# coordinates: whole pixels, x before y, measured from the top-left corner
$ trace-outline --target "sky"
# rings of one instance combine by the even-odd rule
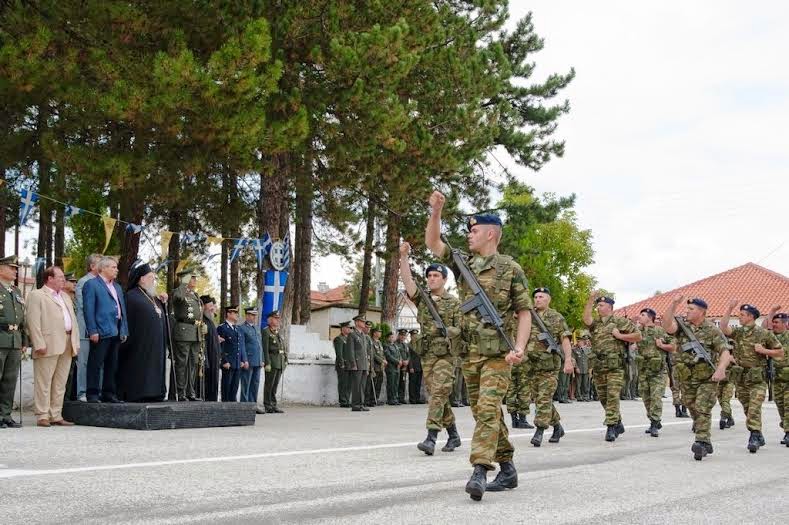
[[[649,2],[615,1],[604,2],[537,0],[511,2],[512,22],[531,10],[536,31],[545,41],[545,49],[532,57],[536,63],[535,81],[576,68],[576,78],[562,95],[570,101],[572,111],[561,119],[556,137],[566,141],[566,153],[536,173],[517,166],[501,152],[495,156],[540,193],[576,194],[579,225],[594,234],[595,264],[588,268],[602,287],[613,292],[622,306],[748,262],[755,262],[789,276],[789,231],[785,226],[789,209],[789,71],[785,61],[789,57],[788,2]],[[325,261],[313,272],[313,283],[324,281],[336,285],[343,283],[335,261]]]
[[[657,2],[605,1],[512,0],[512,23],[531,10],[537,33],[545,39],[545,49],[535,55],[535,82],[574,67],[578,75],[561,97],[570,99],[571,112],[560,120],[556,137],[566,141],[565,157],[551,161],[537,173],[518,167],[500,151],[495,156],[540,193],[576,194],[579,225],[592,231],[596,262],[588,269],[605,289],[614,292],[621,306],[748,262],[755,262],[789,276],[789,234],[786,229],[789,172],[789,69],[785,66],[789,51],[789,2]],[[316,260],[312,272],[313,289],[320,281],[336,287],[346,280],[345,267],[338,257]]]

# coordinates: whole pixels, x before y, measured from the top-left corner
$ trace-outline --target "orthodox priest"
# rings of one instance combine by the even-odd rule
[[[200,297],[203,307],[203,318],[205,330],[205,357],[204,361],[205,389],[204,401],[218,401],[220,364],[221,356],[220,340],[217,331],[215,321],[216,301],[212,296],[204,295]]]
[[[156,295],[155,274],[150,265],[138,262],[132,265],[129,276],[126,297],[128,316],[129,336],[119,351],[119,362],[117,380],[119,397],[129,402],[147,402],[162,401],[166,394],[166,313],[163,303]]]

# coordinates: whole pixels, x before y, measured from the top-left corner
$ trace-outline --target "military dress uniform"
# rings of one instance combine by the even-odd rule
[[[782,443],[789,447],[789,330],[785,330],[780,333],[776,333],[776,337],[783,347],[785,352],[783,358],[773,358],[775,370],[775,377],[773,391],[774,398],[779,414],[779,424],[785,434]],[[787,317],[782,317],[783,320],[789,319],[789,315],[785,314],[779,314]]]
[[[658,347],[656,341],[660,340],[669,345],[673,340],[661,326],[645,326],[640,329],[642,340],[637,343],[638,353],[636,360],[638,371],[639,391],[644,404],[647,416],[650,422],[650,428],[646,431],[655,437],[659,436],[657,431],[661,428],[662,408],[663,403],[662,398],[665,391],[667,377],[666,352]]]
[[[731,337],[734,342],[734,356],[736,364],[730,368],[730,377],[735,381],[737,397],[743,407],[746,418],[746,425],[760,444],[756,446],[749,444],[749,450],[754,453],[763,443],[762,432],[762,406],[767,393],[767,384],[765,370],[767,363],[767,357],[755,352],[754,346],[759,343],[766,349],[778,349],[782,348],[781,344],[772,332],[760,326],[751,325],[747,326],[739,326],[732,328]]]
[[[543,432],[550,426],[554,426],[554,432],[549,441],[555,444],[565,434],[560,422],[560,416],[553,402],[553,397],[557,387],[559,374],[563,367],[563,361],[562,356],[549,350],[538,338],[541,330],[533,318],[531,334],[527,346],[525,360],[529,363],[527,381],[531,388],[531,396],[535,402],[535,414],[534,423],[537,429],[531,443],[537,447],[541,446]],[[561,347],[563,339],[571,337],[572,333],[562,315],[552,308],[547,308],[541,311],[534,309],[532,315],[539,315],[549,332]],[[547,289],[538,289],[534,292],[541,291],[548,293]]]
[[[16,428],[21,425],[12,419],[11,414],[21,359],[21,351],[23,343],[22,336],[24,328],[25,302],[19,289],[11,282],[0,282],[0,428]],[[16,256],[10,256],[0,260],[0,265],[18,267]]]
[[[366,393],[365,397],[368,406],[376,406],[380,397],[384,376],[384,363],[386,361],[382,341],[371,338],[372,369],[373,373],[373,381],[366,381]]]
[[[683,404],[689,409],[694,425],[696,442],[706,448],[706,452],[694,448],[694,456],[698,461],[712,450],[710,429],[711,425],[711,412],[716,402],[717,388],[717,383],[711,379],[715,371],[709,364],[702,360],[696,361],[693,352],[681,352],[678,356],[674,366],[680,385]],[[704,320],[699,326],[686,322],[684,323],[710,354],[716,367],[722,354],[729,351],[728,344],[721,330],[708,320]],[[678,349],[690,340],[681,329],[677,329],[675,336]],[[706,309],[706,303],[702,303],[701,307]]]
[[[288,349],[282,336],[278,330],[273,330],[267,326],[262,332],[262,346],[265,365],[264,400],[264,408],[267,413],[283,413],[284,411],[278,407],[277,397],[277,391],[283,374],[288,362]],[[275,311],[272,315],[280,316]]]
[[[446,429],[449,435],[449,439],[443,451],[449,452],[460,446],[460,440],[455,423],[455,417],[450,404],[450,397],[454,382],[454,363],[456,350],[453,350],[453,338],[457,347],[460,334],[459,300],[445,291],[440,296],[429,293],[429,297],[447,329],[447,334],[443,335],[435,323],[420,293],[410,298],[417,307],[417,320],[421,328],[420,334],[413,336],[411,344],[415,352],[420,356],[425,383],[429,397],[426,424],[428,438],[417,446],[428,455],[432,455],[437,435],[442,429]],[[446,276],[447,271],[443,266],[431,265],[426,272],[438,271]]]
[[[226,321],[217,326],[217,335],[223,339],[221,343],[221,360],[220,360],[222,380],[221,387],[221,398],[223,402],[233,402],[237,401],[240,379],[240,372],[243,364],[247,359],[244,343],[244,338],[235,325]],[[227,311],[237,310],[237,307],[227,307]]]
[[[364,405],[364,397],[365,387],[369,371],[369,367],[370,361],[369,357],[368,340],[365,333],[356,328],[349,334],[347,347],[346,360],[350,367],[352,376],[351,411],[369,411]],[[364,319],[358,316],[353,320]]]
[[[623,334],[629,334],[635,332],[636,328],[633,322],[626,318],[613,315],[594,319],[589,329],[592,340],[592,350],[590,354],[590,362],[593,374],[592,378],[599,400],[605,411],[604,424],[608,427],[614,427],[614,438],[625,431],[621,421],[620,398],[623,386],[625,362],[624,356],[625,348],[625,343],[613,336],[613,330],[617,329]],[[605,439],[612,441],[609,431]],[[598,300],[610,300],[607,298],[600,298]]]
[[[173,315],[175,319],[173,334],[173,339],[175,343],[174,362],[178,399],[196,400],[195,387],[196,372],[201,353],[202,329],[202,303],[197,293],[187,287],[188,282],[182,282],[180,286],[174,290],[172,295]],[[185,270],[177,275],[185,277],[193,274],[192,270]]]
[[[424,402],[421,395],[423,374],[422,362],[420,354],[415,351],[414,344],[414,339],[418,334],[417,330],[410,331],[411,337],[411,341],[406,344],[408,351],[408,371],[409,375],[408,379],[409,403],[414,404],[423,404]]]
[[[408,372],[407,363],[410,357],[410,353],[408,345],[405,341],[401,341],[396,339],[395,345],[398,350],[400,361],[406,363],[405,365],[401,365],[399,373],[398,386],[398,401],[402,404],[406,403],[406,397],[408,382]],[[407,330],[400,329],[402,330],[398,330],[398,334],[404,333],[407,334]]]
[[[338,399],[340,407],[350,407],[351,380],[351,371],[347,369],[345,361],[345,347],[347,343],[347,337],[341,333],[333,339],[333,344],[335,352],[335,370],[337,375],[338,389]],[[340,324],[341,328],[349,325],[348,321]]]
[[[510,350],[497,331],[482,321],[473,310],[461,317],[461,339],[465,346],[463,353],[463,373],[466,381],[471,409],[476,423],[471,446],[470,463],[476,467],[482,466],[487,470],[493,470],[495,463],[511,463],[514,451],[501,408],[503,399],[508,389],[511,378],[511,365],[504,359]],[[466,262],[503,320],[506,333],[514,337],[517,328],[516,313],[529,310],[533,305],[525,274],[520,265],[508,256],[496,253],[489,256],[463,254]],[[473,296],[470,287],[460,276],[460,271],[451,264],[457,281],[461,303]],[[471,219],[477,224],[496,224],[476,216]],[[452,261],[448,246],[443,255],[445,260]]]
[[[400,363],[400,352],[395,343],[396,342],[386,342],[383,346],[384,355],[387,363],[386,372],[386,382],[387,404],[392,405],[399,405],[398,396],[398,386],[400,373],[399,369]]]

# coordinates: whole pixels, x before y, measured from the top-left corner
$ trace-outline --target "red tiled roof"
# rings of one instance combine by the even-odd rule
[[[704,299],[708,305],[707,317],[719,318],[723,316],[729,301],[733,299],[756,306],[765,315],[772,305],[779,304],[786,310],[789,305],[789,278],[753,263],[743,265],[627,306],[614,311],[619,315],[635,316],[641,309],[649,307],[655,310],[661,317],[675,296],[682,293],[687,299],[697,297]],[[684,311],[684,304],[677,313],[681,315]]]
[[[325,292],[315,291],[317,290],[311,290],[310,295],[311,303],[314,305],[324,305],[334,303],[343,303],[349,301],[351,297],[351,294],[348,285],[341,285],[341,286],[331,289]]]

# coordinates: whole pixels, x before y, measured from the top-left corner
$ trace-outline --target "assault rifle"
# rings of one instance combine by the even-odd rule
[[[426,292],[422,286],[418,285],[416,287],[420,295],[422,301],[428,310],[436,327],[439,331],[441,337],[447,337],[447,328],[438,311],[435,304],[429,294]]]
[[[674,318],[678,326],[689,340],[680,347],[683,352],[693,352],[695,356],[695,361],[698,362],[702,360],[706,362],[714,369],[715,365],[710,354],[698,340],[693,332],[686,326],[684,322],[679,316],[675,316]]]
[[[483,323],[493,326],[496,330],[501,338],[505,341],[511,353],[516,353],[514,344],[504,329],[504,321],[499,315],[493,304],[481,286],[476,276],[467,265],[462,253],[450,245],[446,237],[442,234],[441,238],[450,250],[451,256],[455,265],[459,270],[461,278],[470,289],[473,296],[460,306],[460,311],[464,314],[475,311]]]
[[[537,337],[538,341],[543,343],[551,353],[556,353],[563,357],[560,346],[548,329],[541,317],[537,313],[534,308],[530,308],[532,318],[537,324],[540,330],[540,332]]]

